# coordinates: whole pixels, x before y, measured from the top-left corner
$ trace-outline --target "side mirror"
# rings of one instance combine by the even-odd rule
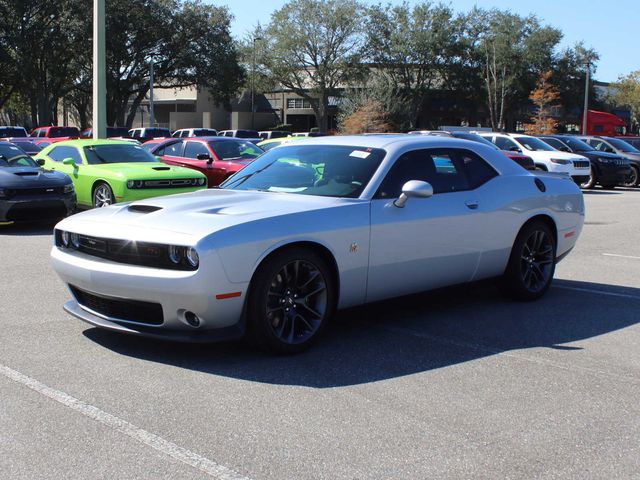
[[[200,153],[202,154],[197,154],[196,158],[198,159],[196,160],[205,160],[209,163],[211,163],[214,161],[208,153]]]
[[[64,160],[63,158],[62,164],[64,165],[77,166],[72,158],[65,158]]]
[[[427,182],[416,180],[412,180],[405,183],[402,188],[402,194],[393,202],[394,206],[400,208],[404,207],[409,198],[427,198],[433,195],[433,186]]]
[[[509,151],[516,152],[520,153],[521,151],[522,150],[518,147],[514,145],[509,148]]]
[[[571,152],[570,148],[563,146],[564,147],[560,147],[559,150],[565,152],[569,152],[569,153]]]
[[[613,148],[607,147],[606,147],[604,151],[608,153],[615,153],[615,150]]]
[[[161,162],[163,161],[162,157],[155,155],[157,156],[154,156],[156,160],[156,161]]]
[[[36,160],[36,161],[39,166],[44,166],[45,164],[45,160],[40,158]]]

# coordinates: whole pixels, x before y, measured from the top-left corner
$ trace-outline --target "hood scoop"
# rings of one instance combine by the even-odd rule
[[[21,177],[28,176],[35,176],[39,175],[40,172],[38,171],[21,171],[17,172],[14,172],[14,175],[21,176]]]
[[[143,205],[133,204],[128,207],[128,211],[136,213],[150,213],[155,211],[162,210],[162,207],[150,205]]]
[[[170,167],[166,166],[168,167],[152,167],[153,170],[158,171],[165,171],[170,170]]]

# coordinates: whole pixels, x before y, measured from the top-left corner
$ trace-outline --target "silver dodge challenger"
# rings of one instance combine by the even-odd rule
[[[494,149],[478,143],[449,138],[402,135],[367,135],[314,138],[274,148],[228,179],[220,188],[123,204],[77,214],[62,221],[55,227],[55,243],[51,253],[53,266],[73,296],[64,306],[67,312],[95,326],[126,333],[184,341],[212,341],[246,336],[273,352],[294,353],[309,347],[318,337],[335,310],[427,290],[495,277],[510,296],[526,301],[539,299],[551,285],[556,263],[573,249],[584,223],[584,204],[581,192],[568,175],[527,171]]]

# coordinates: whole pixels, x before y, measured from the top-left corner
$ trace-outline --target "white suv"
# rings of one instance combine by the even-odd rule
[[[194,137],[213,136],[217,136],[219,132],[215,129],[207,128],[191,128],[187,129],[180,129],[175,131],[171,136],[175,138],[182,137]]]
[[[551,172],[565,173],[570,175],[577,184],[585,183],[589,178],[590,172],[590,161],[585,157],[575,154],[557,150],[541,140],[533,136],[518,134],[509,134],[482,132],[476,132],[476,133],[489,140],[502,150],[524,153],[532,158],[538,168]]]

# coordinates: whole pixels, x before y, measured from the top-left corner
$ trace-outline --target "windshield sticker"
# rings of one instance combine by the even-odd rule
[[[358,150],[355,150],[351,152],[349,156],[359,158],[365,159],[372,153],[370,152],[362,151]]]

